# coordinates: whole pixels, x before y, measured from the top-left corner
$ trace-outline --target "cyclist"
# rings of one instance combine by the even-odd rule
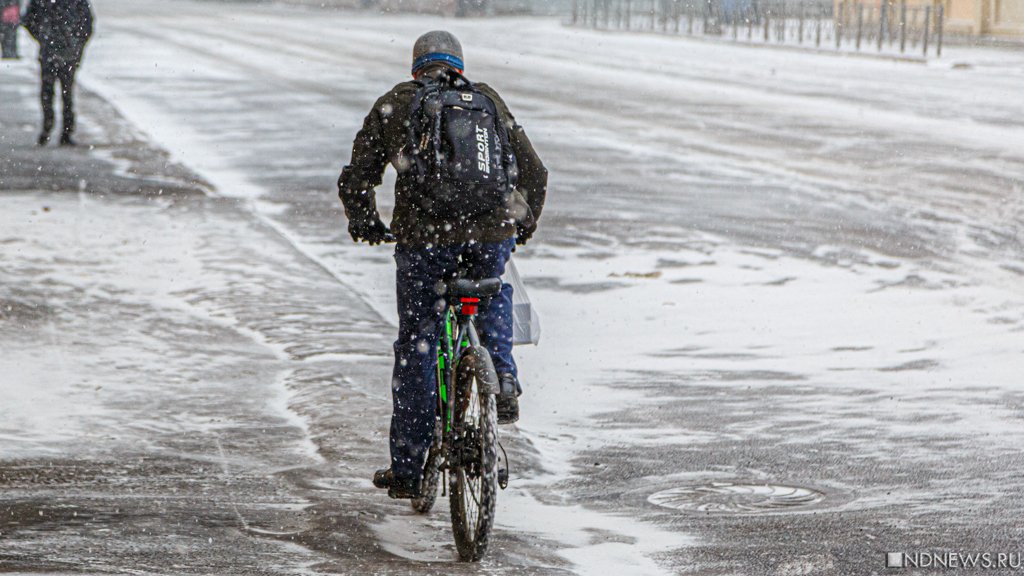
[[[507,134],[518,171],[518,183],[507,204],[470,218],[439,215],[424,208],[418,199],[426,190],[413,174],[411,158],[405,154],[409,140],[411,112],[419,90],[427,83],[453,83],[461,81],[464,69],[462,48],[455,36],[443,30],[426,33],[415,42],[412,68],[413,80],[399,83],[376,101],[354,141],[351,162],[341,173],[338,184],[353,240],[376,245],[393,236],[397,243],[395,251],[399,334],[394,346],[395,361],[392,380],[393,410],[390,431],[391,468],[375,473],[374,484],[394,498],[418,498],[425,457],[434,436],[436,397],[436,345],[443,322],[445,282],[461,269],[475,279],[501,276],[516,244],[525,244],[534,232],[545,201],[548,173],[525,133],[496,92],[485,84],[473,84],[478,91],[492,100]],[[508,424],[518,420],[520,388],[512,352],[512,287],[504,284],[501,295],[478,317],[482,342],[492,356],[501,384],[497,405],[499,423]],[[390,230],[380,219],[374,195],[389,162],[397,171],[395,206]]]

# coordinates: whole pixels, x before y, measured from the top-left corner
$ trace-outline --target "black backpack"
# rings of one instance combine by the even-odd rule
[[[510,146],[508,132],[500,118],[495,103],[461,75],[454,72],[447,72],[436,79],[418,81],[421,85],[412,102],[406,149],[411,162],[410,169],[415,178],[418,205],[432,216],[448,220],[470,218],[508,205],[516,183],[516,160]]]

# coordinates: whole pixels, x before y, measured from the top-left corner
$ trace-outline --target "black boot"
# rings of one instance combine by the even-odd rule
[[[519,417],[519,408],[518,397],[521,393],[521,388],[515,376],[510,373],[504,373],[499,375],[500,392],[496,400],[498,424],[512,424],[518,421]]]
[[[41,131],[37,141],[39,146],[45,146],[50,140],[50,136],[54,128],[55,121],[52,109],[48,109],[44,98],[44,112],[43,123]],[[52,102],[48,105],[52,107]]]
[[[60,139],[60,146],[65,146],[72,147],[77,146],[77,143],[69,133],[63,133]]]
[[[380,489],[388,489],[388,494],[390,498],[397,499],[408,499],[419,498],[421,495],[421,482],[420,478],[410,479],[396,478],[391,469],[383,469],[375,472],[373,479],[374,486]]]

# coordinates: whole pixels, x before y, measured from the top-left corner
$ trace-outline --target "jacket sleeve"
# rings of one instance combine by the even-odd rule
[[[519,178],[517,188],[524,196],[532,214],[534,228],[541,215],[546,198],[548,175],[547,170],[521,125],[515,124],[510,134],[510,143],[515,154],[519,171]]]
[[[338,181],[339,195],[349,221],[365,221],[379,218],[375,198],[375,188],[380,185],[387,165],[387,158],[383,126],[380,109],[383,104],[379,99],[366,118],[362,128],[355,137],[350,164],[344,167]]]

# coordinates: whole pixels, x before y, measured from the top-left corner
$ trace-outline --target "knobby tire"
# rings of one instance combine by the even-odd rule
[[[451,517],[456,545],[460,558],[464,561],[478,562],[485,554],[494,520],[498,482],[497,431],[497,414],[494,394],[480,394],[480,386],[474,362],[460,362],[456,375],[455,390],[457,394],[454,413],[455,420],[465,427],[476,430],[479,443],[477,466],[465,465],[453,468],[449,476],[449,490]]]

